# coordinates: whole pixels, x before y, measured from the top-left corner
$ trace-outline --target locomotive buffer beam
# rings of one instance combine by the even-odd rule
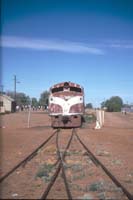
[[[62,119],[63,124],[66,124],[70,121],[71,122],[70,118],[67,116],[63,116]]]

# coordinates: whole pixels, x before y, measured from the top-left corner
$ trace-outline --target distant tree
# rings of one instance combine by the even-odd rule
[[[14,99],[14,92],[12,91],[8,91],[5,93],[8,97],[9,96]]]
[[[23,105],[29,105],[30,103],[30,97],[23,93],[16,93],[16,104],[20,106]],[[7,91],[6,94],[7,95],[11,97],[12,98],[14,98],[14,92],[10,91]]]
[[[92,109],[93,108],[92,103],[87,103],[85,107],[88,108]]]
[[[108,100],[105,101],[101,103],[101,106],[102,108],[105,107],[107,108],[107,111],[112,112],[117,112],[121,111],[122,105],[123,107],[123,102],[122,98],[121,98],[118,96],[114,96],[112,97]]]
[[[101,108],[104,108],[106,103],[107,103],[108,99],[107,101],[103,101],[101,104]]]
[[[48,105],[48,101],[49,93],[48,91],[45,91],[41,93],[39,101],[39,104],[43,106]]]
[[[32,106],[37,107],[39,104],[36,98],[34,96],[31,100],[31,102]]]

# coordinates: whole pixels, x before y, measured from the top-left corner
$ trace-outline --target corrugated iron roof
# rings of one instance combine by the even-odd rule
[[[3,97],[9,100],[10,101],[14,101],[14,99],[9,96],[8,96],[4,94],[0,94],[0,98]]]

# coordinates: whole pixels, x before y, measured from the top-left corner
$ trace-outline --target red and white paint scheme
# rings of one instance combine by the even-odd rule
[[[82,124],[83,117],[84,111],[84,89],[78,84],[77,84],[70,82],[64,82],[62,83],[56,84],[50,88],[49,105],[49,114],[51,117],[51,126],[56,128],[61,127],[80,127]]]

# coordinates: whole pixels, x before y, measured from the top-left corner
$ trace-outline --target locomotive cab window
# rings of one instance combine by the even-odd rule
[[[70,91],[77,92],[81,93],[82,92],[81,88],[74,87],[70,87],[66,86],[67,87],[62,87],[54,88],[50,91],[53,93],[55,93],[65,91]]]
[[[54,88],[50,91],[53,93],[59,92],[63,91],[63,87],[57,87],[59,88]]]
[[[82,92],[81,88],[74,87],[70,87],[70,91],[80,92],[81,93]]]

